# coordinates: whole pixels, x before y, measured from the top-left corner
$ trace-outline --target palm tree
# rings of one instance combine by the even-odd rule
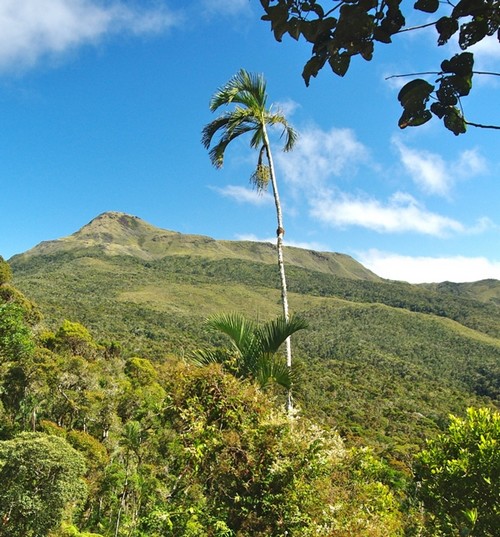
[[[272,154],[268,134],[267,125],[282,127],[282,135],[285,139],[284,151],[291,150],[297,138],[296,132],[288,123],[283,114],[271,111],[266,105],[267,97],[265,80],[262,75],[251,74],[242,69],[214,94],[210,102],[210,110],[213,112],[224,106],[235,104],[233,111],[227,111],[203,128],[202,144],[209,150],[214,136],[219,133],[219,141],[208,151],[213,165],[218,168],[222,167],[226,148],[236,138],[247,133],[253,133],[249,144],[253,148],[258,149],[259,153],[256,169],[250,180],[259,191],[264,191],[271,182],[276,210],[277,222],[277,253],[281,287],[282,307],[285,320],[289,319],[288,297],[283,254],[283,237],[285,232],[283,222],[282,213]],[[292,359],[290,338],[286,338],[286,362],[291,369]],[[287,407],[291,409],[291,393],[289,389]]]
[[[277,353],[282,344],[294,333],[307,327],[306,321],[292,315],[288,320],[281,316],[274,320],[259,325],[237,313],[214,315],[207,320],[207,325],[211,328],[226,334],[230,340],[230,348],[220,348],[196,351],[190,360],[200,366],[215,363],[222,364],[224,368],[234,375],[239,378],[249,378],[255,381],[261,388],[266,389],[274,382],[288,390],[291,388],[293,375],[291,369],[283,359]]]

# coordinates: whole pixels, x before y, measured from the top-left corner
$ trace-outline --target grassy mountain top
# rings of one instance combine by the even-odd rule
[[[276,265],[276,255],[274,246],[268,243],[245,241],[232,241],[216,240],[207,236],[183,234],[158,228],[137,217],[118,212],[107,212],[98,216],[74,234],[57,240],[43,242],[27,252],[13,257],[10,263],[19,264],[37,256],[67,253],[80,254],[102,253],[111,256],[129,256],[147,261],[156,260],[169,256],[197,256],[208,260],[235,259]],[[286,247],[285,252],[287,264],[307,269],[348,278],[380,281],[380,278],[349,256],[337,253],[319,252],[291,247]]]
[[[475,299],[485,302],[492,302],[500,306],[500,281],[493,279],[486,279],[482,281],[462,283],[445,282],[434,284],[428,284],[426,287],[440,292],[447,293],[462,297]]]

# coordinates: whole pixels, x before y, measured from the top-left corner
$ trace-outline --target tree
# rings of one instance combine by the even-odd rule
[[[339,0],[334,2],[310,0],[260,0],[266,14],[261,19],[271,22],[271,28],[278,42],[286,33],[296,40],[302,37],[312,45],[312,55],[305,65],[302,73],[306,86],[327,63],[335,74],[342,77],[347,73],[352,57],[360,56],[367,61],[372,60],[376,42],[390,44],[395,34],[426,27],[434,26],[438,34],[437,45],[445,45],[457,32],[459,46],[464,51],[486,37],[497,33],[500,40],[500,0],[459,0],[456,4],[434,0],[416,0],[414,9],[428,13],[435,13],[444,6],[448,11],[434,21],[415,28],[405,27],[405,17],[401,9],[402,0]],[[466,120],[462,109],[461,98],[468,95],[472,87],[473,74],[499,74],[473,71],[474,57],[471,52],[463,52],[443,61],[439,70],[420,74],[437,76],[435,85],[423,79],[415,79],[404,86],[400,92],[398,98],[403,108],[399,123],[400,128],[423,125],[434,115],[443,120],[445,127],[457,135],[466,131],[467,125],[479,127],[500,129],[499,126],[477,124]]]
[[[429,526],[440,535],[471,535],[485,537],[492,537],[498,534],[500,518],[500,413],[486,408],[469,408],[465,418],[450,416],[451,421],[447,432],[428,442],[427,448],[417,456],[416,479],[419,484],[419,495],[430,515]]]
[[[31,354],[34,349],[34,345],[31,331],[25,320],[25,312],[18,304],[12,303],[0,304],[0,364],[12,362],[17,362],[24,356]]]
[[[271,183],[275,203],[277,222],[277,251],[281,288],[283,314],[286,321],[289,317],[288,298],[283,252],[283,243],[284,229],[280,199],[267,127],[277,125],[282,128],[282,134],[285,138],[284,151],[291,151],[298,135],[280,112],[273,112],[267,105],[266,83],[262,75],[251,74],[242,69],[214,94],[210,102],[210,110],[214,112],[223,106],[236,105],[232,111],[227,111],[203,128],[202,144],[209,149],[216,134],[220,135],[218,142],[210,149],[209,153],[212,164],[218,168],[222,167],[226,149],[233,140],[246,133],[252,133],[250,146],[259,151],[257,166],[250,180],[261,192]],[[292,359],[290,339],[286,339],[287,366],[291,368]],[[291,392],[289,392],[287,407],[291,410]]]
[[[0,489],[0,537],[44,537],[61,523],[63,515],[68,506],[73,505],[86,497],[86,487],[82,478],[85,472],[84,458],[62,438],[41,433],[21,433],[13,439],[0,442],[0,481],[2,485]]]
[[[90,333],[86,327],[77,322],[72,322],[65,319],[55,335],[55,340],[56,349],[62,351],[68,351],[73,354],[78,354],[85,357],[91,357],[95,352],[96,346]]]
[[[12,279],[12,271],[10,265],[6,262],[2,256],[0,256],[0,285],[4,285],[2,284],[7,283]]]
[[[290,391],[292,383],[292,369],[276,353],[284,342],[294,333],[307,327],[305,321],[293,315],[289,319],[280,316],[275,320],[259,325],[236,313],[215,315],[207,321],[208,326],[225,334],[231,339],[231,349],[218,349],[199,351],[194,355],[193,361],[200,365],[207,365],[211,363],[220,363],[230,372],[239,378],[249,378],[254,380],[261,388],[266,389],[273,381]]]

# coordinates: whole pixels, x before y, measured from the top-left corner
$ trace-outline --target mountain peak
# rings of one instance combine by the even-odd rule
[[[216,240],[208,236],[184,234],[160,228],[146,222],[139,217],[116,211],[108,211],[99,215],[70,236],[41,243],[30,250],[15,257],[27,259],[39,255],[57,255],[68,252],[76,257],[101,256],[130,256],[147,261],[163,258],[167,256],[194,256],[204,259],[238,259],[255,263],[276,264],[276,254],[273,244],[259,242]],[[354,279],[365,279],[380,282],[380,278],[350,257],[343,254],[324,252],[318,252],[291,247],[285,247],[287,264],[311,270]]]
[[[91,237],[98,238],[107,242],[110,240],[116,240],[122,233],[137,235],[157,228],[155,228],[138,217],[121,212],[113,211],[108,211],[97,216],[71,236],[76,238]]]

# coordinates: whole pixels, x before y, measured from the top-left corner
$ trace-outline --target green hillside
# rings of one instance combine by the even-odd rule
[[[450,412],[461,414],[469,404],[500,404],[500,309],[497,301],[488,299],[482,288],[469,286],[467,293],[445,286],[424,287],[381,279],[348,256],[290,248],[285,250],[291,309],[309,320],[309,329],[294,338],[299,379],[295,392],[298,405],[304,413],[334,425],[353,442],[366,441],[400,456],[444,425]],[[280,314],[279,282],[273,245],[263,243],[219,241],[206,237],[161,230],[134,217],[120,213],[105,213],[69,237],[44,243],[10,260],[16,286],[41,306],[48,327],[55,330],[65,318],[83,323],[97,339],[121,341],[129,355],[139,354],[160,363],[168,356],[182,357],[199,346],[222,343],[223,339],[204,330],[205,317],[219,311],[238,311],[257,319],[268,319]]]

